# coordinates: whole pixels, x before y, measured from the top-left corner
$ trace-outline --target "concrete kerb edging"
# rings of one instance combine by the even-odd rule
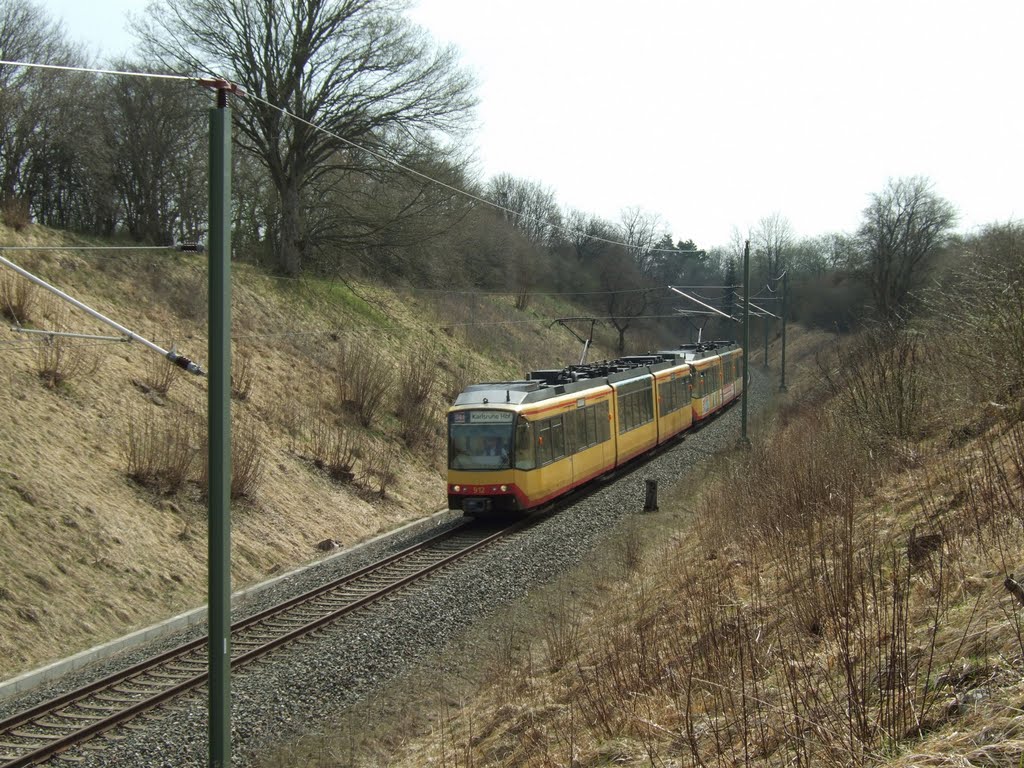
[[[120,652],[158,639],[205,621],[208,609],[204,606],[181,614],[117,639],[98,645],[69,657],[20,675],[0,683],[0,700],[28,690]],[[419,519],[312,563],[297,568],[269,580],[232,594],[232,605],[242,602],[281,581],[314,567],[318,567],[340,556],[347,555],[401,533],[413,532],[418,528],[426,528],[439,524],[440,519],[451,513],[446,509],[425,518]]]

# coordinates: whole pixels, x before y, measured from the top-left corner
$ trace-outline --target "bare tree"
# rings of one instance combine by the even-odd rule
[[[742,294],[743,287],[741,283],[744,257],[749,236],[745,237],[738,227],[732,226],[728,244],[722,248],[718,259],[721,269],[723,283],[722,294],[723,311],[730,316],[742,311],[742,305],[736,302]]]
[[[0,65],[0,201],[29,197],[27,177],[34,159],[45,154],[46,128],[58,129],[60,124],[54,120],[53,100],[57,90],[68,78],[58,73],[11,65]],[[80,63],[81,55],[67,40],[63,28],[49,19],[43,7],[27,0],[0,0],[0,58],[10,61],[25,61],[63,65]]]
[[[622,211],[620,223],[622,241],[626,244],[627,252],[643,275],[651,274],[657,263],[656,245],[666,234],[663,223],[658,215],[645,212],[635,206]],[[671,243],[671,236],[667,242]]]
[[[597,266],[597,271],[603,308],[607,315],[605,319],[614,327],[618,334],[617,351],[622,355],[625,351],[625,335],[638,318],[644,315],[650,303],[651,290],[650,286],[631,257],[620,248],[614,248],[602,257]]]
[[[454,48],[436,48],[424,32],[400,16],[405,5],[399,0],[257,0],[154,0],[138,30],[146,49],[166,65],[231,78],[253,96],[237,114],[240,146],[262,160],[280,200],[277,263],[286,274],[299,273],[308,249],[303,195],[311,183],[331,172],[366,169],[380,160],[353,145],[353,141],[379,155],[387,155],[393,137],[417,140],[439,133],[457,134],[475,104],[471,78],[458,68]]]
[[[907,302],[910,294],[940,249],[958,217],[953,205],[934,193],[932,183],[924,177],[908,177],[889,181],[882,192],[872,195],[872,203],[863,211],[863,220],[858,232],[861,254],[861,273],[871,289],[877,310],[886,318],[896,317]]]
[[[487,199],[504,209],[504,218],[526,236],[529,241],[539,248],[553,248],[560,240],[561,213],[553,190],[534,181],[517,178],[504,172],[492,178],[487,185],[486,195]]]
[[[565,217],[568,231],[566,237],[576,258],[583,264],[592,263],[606,253],[611,246],[610,242],[619,239],[614,225],[592,214],[588,214],[578,209],[571,209]]]
[[[101,96],[107,116],[102,123],[105,157],[128,232],[137,240],[160,244],[198,235],[199,222],[205,220],[206,126],[195,118],[201,94],[178,83],[140,78],[117,78],[105,81],[101,87]],[[116,66],[137,71],[145,67],[121,61]]]
[[[752,251],[759,263],[765,280],[773,280],[785,269],[786,255],[794,240],[794,235],[788,219],[777,212],[761,219],[757,227],[752,233],[751,239]]]
[[[381,162],[369,163],[363,168],[331,169],[310,182],[306,224],[306,241],[323,253],[326,245],[339,246],[354,256],[359,266],[375,274],[391,277],[407,276],[416,271],[417,250],[425,243],[436,239],[452,230],[473,208],[468,198],[453,191],[470,186],[465,175],[465,160],[459,153],[428,138],[415,140],[397,135],[389,142],[389,151],[402,167],[417,172],[413,175]],[[331,268],[329,257],[320,266]]]

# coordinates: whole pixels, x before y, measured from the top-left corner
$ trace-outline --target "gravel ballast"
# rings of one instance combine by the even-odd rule
[[[232,674],[232,765],[253,766],[255,756],[311,729],[314,724],[374,694],[400,674],[458,641],[468,628],[542,584],[550,581],[587,558],[626,517],[643,509],[645,479],[658,479],[662,495],[717,453],[737,446],[741,409],[738,404],[695,433],[632,472],[513,537],[416,587],[324,630],[294,647],[286,648]],[[81,768],[115,768],[203,766],[207,764],[207,704],[205,687],[149,717],[113,732],[114,738],[101,738],[93,747],[72,752]],[[457,523],[455,515],[426,530],[402,534],[331,560],[278,583],[247,602],[243,612],[249,614],[350,571]],[[206,631],[204,626],[125,654],[0,705],[0,718],[56,695]],[[760,411],[770,398],[774,382],[752,372],[749,408],[751,415]]]

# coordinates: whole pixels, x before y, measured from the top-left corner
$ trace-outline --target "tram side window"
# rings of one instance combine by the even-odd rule
[[[590,412],[592,408],[579,409],[575,414],[576,434],[576,445],[577,451],[582,450],[590,446],[591,442],[588,438],[587,433],[587,426]]]
[[[627,395],[619,394],[619,434],[624,433],[631,429],[633,425],[632,400],[631,395]]]
[[[577,413],[574,411],[570,411],[563,414],[562,419],[565,448],[565,455],[572,455],[579,450],[576,439],[576,425]]]
[[[661,415],[663,416],[689,406],[691,396],[689,376],[677,376],[663,386],[660,391],[664,394],[661,404]]]
[[[620,419],[619,430],[620,434],[631,430],[653,420],[654,416],[653,395],[653,390],[649,387],[620,396]]]
[[[552,459],[556,460],[566,456],[563,424],[562,417],[555,417],[550,420],[551,426],[551,441]]]
[[[551,441],[551,428],[550,421],[545,421],[538,424],[537,435],[537,463],[539,467],[552,462]]]
[[[535,468],[536,464],[533,437],[533,424],[521,418],[516,429],[515,440],[515,465],[517,469],[526,470]]]
[[[587,444],[590,445],[596,444],[600,441],[598,428],[599,412],[601,405],[587,408]]]
[[[611,430],[609,404],[606,400],[597,406],[596,420],[597,422],[597,436],[598,442],[603,442],[608,441],[611,437]]]

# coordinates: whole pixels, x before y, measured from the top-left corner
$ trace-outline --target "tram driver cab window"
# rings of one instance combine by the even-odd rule
[[[497,456],[502,457],[506,461],[509,454],[509,448],[508,441],[500,437],[491,437],[485,439],[484,446],[483,455],[488,456]]]
[[[525,419],[520,418],[516,428],[515,437],[515,469],[525,470],[534,469],[536,464],[533,436],[533,424]]]

